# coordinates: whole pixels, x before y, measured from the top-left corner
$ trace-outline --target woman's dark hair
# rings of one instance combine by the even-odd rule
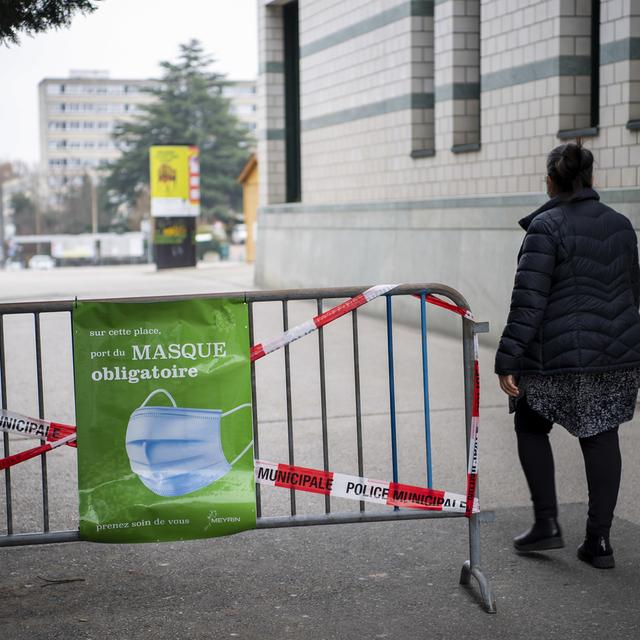
[[[573,192],[585,187],[592,187],[593,154],[579,142],[563,144],[553,149],[547,156],[547,173],[557,188],[559,192]]]

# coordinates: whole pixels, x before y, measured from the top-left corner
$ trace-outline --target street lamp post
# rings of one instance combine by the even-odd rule
[[[3,182],[4,181],[0,180],[0,250],[1,254],[0,259],[0,267],[4,268],[5,263],[6,259],[5,240],[5,230],[4,207],[4,201]]]
[[[89,181],[90,187],[90,202],[91,224],[91,230],[92,234],[98,234],[98,211],[97,188],[97,175],[92,171],[88,171],[84,174]]]
[[[10,179],[13,175],[13,166],[9,163],[0,164],[0,250],[1,254],[0,261],[0,267],[4,268],[6,260],[5,231],[4,204],[4,192],[3,188],[4,182]]]
[[[100,242],[97,237],[98,231],[98,210],[97,187],[98,178],[96,173],[94,171],[90,171],[86,174],[90,184],[91,216],[91,232],[93,237],[93,241],[95,249],[95,259],[96,264],[100,264],[100,255],[101,251]]]

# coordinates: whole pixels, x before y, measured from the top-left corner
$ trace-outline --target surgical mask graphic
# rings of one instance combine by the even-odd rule
[[[241,409],[250,407],[250,404],[242,404],[224,413],[220,410],[178,408],[172,396],[165,389],[155,389],[130,416],[126,434],[126,449],[132,470],[147,488],[157,495],[165,497],[173,497],[188,494],[209,485],[225,476],[252,445],[252,440],[232,462],[228,462],[222,447],[221,436],[221,419]],[[174,406],[146,406],[150,399],[159,392],[165,394]]]

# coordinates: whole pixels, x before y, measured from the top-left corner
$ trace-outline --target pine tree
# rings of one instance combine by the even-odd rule
[[[54,28],[66,27],[70,25],[73,16],[77,11],[84,14],[94,12],[97,7],[96,0],[0,0],[0,44],[7,43],[19,44],[18,33],[24,32],[30,35]]]
[[[106,167],[108,173],[104,185],[110,194],[112,203],[127,203],[133,206],[148,189],[149,179],[149,147],[156,145],[190,144],[198,146],[200,151],[201,193],[201,211],[205,219],[224,218],[230,209],[240,209],[241,191],[236,179],[248,158],[248,135],[246,130],[230,110],[230,101],[222,95],[226,83],[223,75],[209,70],[214,59],[204,53],[202,46],[196,39],[180,46],[178,62],[162,62],[163,75],[157,86],[148,91],[156,97],[155,101],[140,108],[142,112],[135,121],[119,124],[114,133],[115,144],[122,152],[121,157]]]

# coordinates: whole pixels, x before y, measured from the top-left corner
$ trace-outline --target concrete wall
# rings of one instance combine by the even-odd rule
[[[544,201],[545,156],[556,144],[580,135],[596,156],[596,188],[603,190],[603,199],[637,219],[640,208],[640,139],[634,121],[640,117],[640,39],[640,5],[639,0],[602,0],[601,5],[600,95],[599,127],[590,127],[591,2],[587,0],[353,0],[349,2],[300,0],[302,171],[302,203],[285,204],[282,186],[285,165],[282,105],[283,87],[278,29],[280,7],[261,4],[261,82],[265,107],[259,152],[265,185],[261,193],[257,278],[261,286],[286,287],[376,283],[383,281],[441,281],[459,289],[497,333],[506,315],[517,250],[523,235],[516,221]]]

